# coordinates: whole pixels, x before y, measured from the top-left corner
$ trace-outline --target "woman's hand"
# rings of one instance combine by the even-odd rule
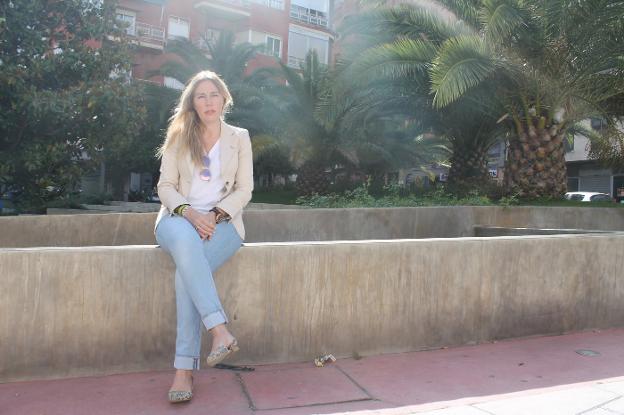
[[[210,212],[206,214],[203,214],[195,210],[191,207],[188,207],[184,213],[184,217],[194,226],[202,240],[209,239],[211,238],[215,230],[216,226],[216,221],[214,212]]]

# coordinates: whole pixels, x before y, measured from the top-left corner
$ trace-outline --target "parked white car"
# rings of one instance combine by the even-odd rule
[[[587,202],[614,202],[614,200],[609,194],[597,192],[567,192],[564,197],[568,200]]]

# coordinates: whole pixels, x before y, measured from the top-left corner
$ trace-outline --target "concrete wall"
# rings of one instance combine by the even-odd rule
[[[412,240],[248,244],[217,273],[217,285],[242,349],[234,363],[255,363],[305,361],[323,353],[334,353],[337,357],[408,351],[513,337],[624,325],[624,235],[618,234]],[[167,254],[155,247],[117,247],[0,249],[0,382],[40,378],[113,373],[170,368],[174,349],[175,323],[173,266]]]
[[[486,226],[476,226],[473,228],[474,232],[474,236],[479,237],[513,236],[536,235],[547,235],[570,234],[608,233],[611,231],[584,230],[572,229],[556,229],[534,228],[529,228]]]
[[[624,209],[620,208],[513,207],[422,207],[418,208],[340,209],[250,209],[245,212],[244,217],[248,242],[311,241],[414,238],[440,237],[445,238],[474,236],[474,225],[510,227],[556,228],[624,231]],[[122,214],[0,217],[0,247],[67,246],[150,245],[156,243],[153,235],[154,213],[126,213]]]

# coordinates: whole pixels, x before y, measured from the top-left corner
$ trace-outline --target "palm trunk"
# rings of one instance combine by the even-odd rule
[[[490,181],[489,174],[487,168],[487,150],[480,147],[459,147],[455,146],[451,158],[451,165],[448,178],[447,187],[450,192],[459,196],[463,196],[471,191],[480,189]]]
[[[510,141],[509,151],[507,157],[504,180],[507,191],[522,198],[561,198],[567,190],[566,175],[565,154],[563,142],[564,134],[564,128],[558,124],[545,125],[540,128],[540,121],[534,117],[527,122],[516,119],[516,137]]]
[[[324,165],[318,162],[308,161],[302,165],[298,172],[296,182],[296,191],[299,196],[309,196],[315,194],[326,194],[329,186],[329,179],[325,171]]]

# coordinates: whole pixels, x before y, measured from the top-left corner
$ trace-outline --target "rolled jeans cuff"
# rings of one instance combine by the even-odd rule
[[[203,323],[207,330],[209,330],[218,325],[223,324],[228,322],[227,318],[224,312],[221,310],[212,313],[202,318]]]
[[[198,357],[183,356],[176,355],[174,362],[174,368],[184,370],[197,370],[200,368],[199,363],[200,359],[198,355]]]

